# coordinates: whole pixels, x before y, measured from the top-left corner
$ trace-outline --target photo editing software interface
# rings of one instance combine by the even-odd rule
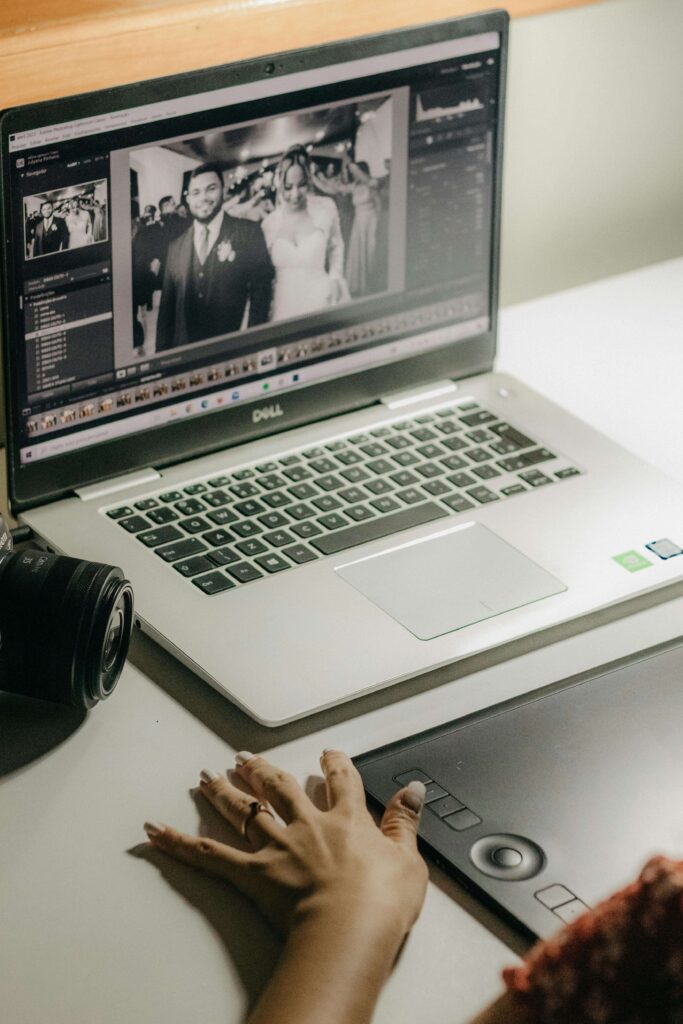
[[[278,393],[382,365],[481,334],[490,327],[492,219],[500,63],[500,35],[486,33],[252,83],[231,86],[20,132],[9,140],[15,309],[13,319],[14,411],[22,465]]]

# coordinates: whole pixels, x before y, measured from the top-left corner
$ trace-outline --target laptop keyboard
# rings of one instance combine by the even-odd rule
[[[396,421],[275,458],[143,497],[129,506],[108,507],[102,510],[117,525],[207,595],[216,594],[424,523],[458,514],[578,475],[580,471],[527,435],[473,401]]]

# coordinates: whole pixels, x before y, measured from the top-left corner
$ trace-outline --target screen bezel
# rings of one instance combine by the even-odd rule
[[[329,417],[374,403],[384,394],[437,379],[464,377],[491,369],[496,349],[503,128],[504,119],[508,16],[501,10],[289,52],[8,110],[0,118],[2,133],[1,165],[3,182],[9,182],[9,136],[14,133],[95,114],[157,102],[178,94],[179,83],[185,95],[283,76],[364,57],[370,57],[491,31],[500,33],[499,95],[496,128],[491,241],[489,331],[431,352],[276,395],[283,415],[274,422],[252,423],[253,410],[273,402],[275,395],[81,449],[28,465],[20,465],[18,421],[15,408],[13,352],[14,320],[12,248],[9,233],[8,196],[3,188],[0,214],[4,244],[2,263],[3,347],[8,483],[11,510],[17,512],[67,496],[77,488],[148,467],[161,468],[325,417]]]

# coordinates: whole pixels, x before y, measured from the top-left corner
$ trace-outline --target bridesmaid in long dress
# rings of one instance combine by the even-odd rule
[[[271,320],[277,320],[300,316],[348,300],[349,291],[343,275],[344,249],[336,204],[330,198],[314,194],[311,190],[311,172],[307,151],[301,146],[294,146],[284,154],[279,164],[277,177],[276,208],[261,223],[275,272]]]

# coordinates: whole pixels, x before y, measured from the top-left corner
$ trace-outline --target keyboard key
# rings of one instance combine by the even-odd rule
[[[384,458],[378,458],[366,463],[367,468],[373,473],[378,475],[383,474],[388,474],[395,468],[393,464]],[[399,456],[393,457],[397,462],[398,460]]]
[[[314,515],[316,511],[310,506],[303,503],[299,503],[294,505],[290,505],[287,511],[290,516],[298,521]]]
[[[467,467],[469,464],[461,457],[456,455],[453,455],[440,459],[440,463],[447,468],[451,470],[458,470]]]
[[[480,448],[471,448],[465,452],[466,456],[473,462],[480,463],[488,460],[492,458],[492,454],[483,448],[479,447]]]
[[[239,502],[234,505],[234,510],[241,515],[249,517],[262,513],[268,512],[267,511],[266,507],[258,501],[250,499]]]
[[[140,511],[146,511],[153,508],[157,507],[158,503],[155,499],[151,498],[146,498],[148,499],[143,499],[135,503],[135,508]],[[110,515],[112,513],[107,513]]]
[[[421,446],[417,449],[420,455],[427,459],[434,459],[444,454],[444,449],[439,445],[430,443]]]
[[[434,431],[427,427],[423,427],[418,429],[411,431],[412,436],[419,442],[426,442],[432,440],[437,436]]]
[[[251,537],[262,532],[262,526],[253,520],[242,520],[232,525],[232,531],[241,538],[246,538]]]
[[[311,461],[310,466],[319,474],[324,474],[336,472],[338,468],[337,464],[328,457],[321,457],[323,458],[318,458]]]
[[[348,520],[339,513],[334,512],[318,519],[317,522],[327,530],[336,530],[348,525]]]
[[[537,487],[552,483],[552,479],[538,470],[529,470],[519,474],[522,480],[528,483],[533,487]]]
[[[127,506],[123,506],[118,508],[109,510],[106,513],[107,516],[115,520],[121,519],[121,518],[133,515],[133,508]]]
[[[438,479],[436,480],[431,480],[424,484],[422,489],[432,496],[439,496],[450,493],[451,489],[443,480]]]
[[[262,578],[263,573],[247,562],[240,562],[228,567],[227,572],[240,582],[248,582],[257,579]]]
[[[232,511],[222,508],[208,513],[207,518],[217,525],[226,525],[235,522],[238,517]]]
[[[188,578],[197,575],[201,572],[204,572],[213,568],[212,562],[205,556],[201,555],[174,563],[172,567],[182,575]]]
[[[401,507],[395,499],[387,497],[383,497],[372,501],[369,503],[382,514],[388,513],[400,509]]]
[[[448,419],[436,424],[436,428],[445,435],[449,435],[456,432],[460,429],[460,425],[452,420]]]
[[[372,443],[363,445],[361,449],[368,458],[376,458],[382,456],[387,450],[386,446],[378,442],[374,442]]]
[[[212,507],[219,507],[229,502],[232,498],[224,491],[219,489],[206,494],[203,499],[205,503]]]
[[[262,497],[263,502],[272,508],[279,508],[290,504],[294,500],[291,496],[281,491],[274,491],[265,494]]]
[[[338,461],[348,466],[363,461],[362,456],[359,452],[352,450],[338,452],[335,457]]]
[[[166,506],[154,509],[153,509],[148,512],[148,519],[158,525],[160,525],[177,520],[180,516],[171,508]]]
[[[329,512],[341,507],[343,503],[336,498],[328,494],[326,494],[313,500],[312,503],[316,508],[322,512]]]
[[[571,477],[576,475],[580,475],[580,471],[574,467],[568,467],[556,472],[555,475],[558,479],[563,479]]]
[[[366,497],[366,493],[360,487],[348,487],[338,492],[338,496],[346,502],[353,504],[362,501]]]
[[[320,447],[313,447],[305,450],[302,453],[305,458],[310,460],[311,459],[322,457],[324,456],[324,450]]]
[[[274,573],[282,571],[291,567],[291,563],[287,560],[276,554],[269,555],[256,558],[255,560],[258,565],[269,573]]]
[[[245,500],[261,493],[255,485],[249,482],[245,483],[241,483],[231,486],[230,490],[238,499]]]
[[[503,470],[507,472],[515,472],[524,469],[527,465],[524,455],[514,455],[498,460],[497,465]]]
[[[178,525],[188,533],[193,534],[199,533],[210,529],[210,523],[202,517],[190,517],[179,522]]]
[[[211,595],[225,591],[234,588],[235,584],[225,574],[215,571],[203,576],[196,577],[192,579],[193,584],[203,591],[206,594]]]
[[[443,445],[453,451],[459,451],[468,447],[468,442],[463,437],[457,436],[452,436],[442,439]]]
[[[238,560],[240,557],[231,547],[224,547],[207,552],[206,556],[213,564],[221,566],[229,564]]]
[[[477,487],[471,488],[467,490],[468,494],[481,504],[483,504],[499,500],[499,496],[482,485]]]
[[[525,493],[527,489],[523,484],[516,484],[506,487],[502,488],[501,493],[506,496],[513,496],[521,493]]]
[[[284,471],[284,474],[291,482],[298,483],[304,480],[311,478],[313,475],[307,467],[303,465],[297,465]]]
[[[444,503],[450,507],[454,512],[461,512],[474,507],[474,504],[463,496],[457,494],[450,497],[446,497],[442,499]]]
[[[477,484],[475,478],[467,473],[462,472],[458,472],[447,476],[447,480],[455,486],[461,488]]]
[[[244,555],[249,557],[253,557],[257,555],[262,554],[268,550],[266,545],[259,540],[251,538],[240,542],[236,544],[236,548]]]
[[[267,461],[269,462],[262,463],[255,466],[256,471],[260,474],[269,474],[277,471],[278,467],[276,463],[272,461]]]
[[[118,524],[128,532],[134,534],[149,528],[149,522],[145,517],[137,515],[126,517],[117,520]]]
[[[286,516],[278,512],[270,512],[265,515],[259,516],[259,522],[269,529],[276,529],[280,527],[288,525],[289,521]]]
[[[416,472],[426,479],[432,479],[444,473],[444,469],[436,463],[431,462],[427,462],[414,468]]]
[[[356,466],[352,466],[340,472],[340,474],[347,482],[356,483],[369,479],[369,474],[366,470]]]
[[[202,483],[196,483],[187,486],[184,489],[185,494],[192,496],[199,494],[204,493],[207,489],[206,485]]]
[[[246,480],[255,476],[255,471],[252,469],[247,467],[236,471],[232,474],[234,479],[238,481]]]
[[[159,495],[160,500],[166,503],[170,503],[182,500],[183,496],[182,492],[177,490],[173,490]]]
[[[349,437],[348,440],[351,444],[358,445],[362,445],[370,441],[370,436],[366,433],[361,433]]]
[[[399,465],[404,466],[413,466],[421,461],[414,451],[403,451],[391,457]]]
[[[491,430],[501,438],[513,443],[520,449],[534,446],[535,442],[531,439],[507,423],[501,422],[490,427]]]
[[[214,488],[228,486],[230,482],[230,480],[226,475],[222,475],[208,480],[209,485]]]
[[[181,539],[183,535],[180,530],[173,526],[163,526],[158,529],[149,531],[145,533],[138,533],[137,538],[146,546],[152,548],[176,540]]]
[[[190,499],[177,502],[174,507],[183,516],[191,516],[200,514],[206,511],[206,509],[202,502],[197,499],[190,498]]]
[[[488,463],[483,465],[477,466],[473,469],[473,473],[482,479],[491,479],[500,476],[500,472]]]
[[[477,444],[482,444],[488,441],[497,441],[497,436],[485,428],[479,428],[468,432],[465,434],[470,440]]]
[[[284,477],[274,473],[270,473],[259,477],[259,483],[265,490],[273,490],[287,485],[287,481]]]
[[[320,527],[310,520],[305,520],[296,524],[291,527],[292,532],[301,538],[307,539],[319,535],[322,531]]]
[[[344,486],[344,480],[333,474],[327,474],[317,478],[316,483],[319,488],[325,491],[332,491]]]
[[[220,528],[209,532],[202,535],[202,540],[213,547],[219,547],[233,540],[234,538],[230,532]]]
[[[346,515],[355,522],[361,522],[372,518],[375,516],[375,512],[366,506],[362,505],[355,505],[345,509]]]
[[[170,544],[155,548],[155,553],[167,562],[171,562],[206,552],[206,547],[197,537],[191,537],[180,540]]]
[[[556,456],[546,448],[538,448],[538,449],[525,453],[524,457],[526,461],[527,465],[531,466],[556,458]]]
[[[276,547],[281,547],[287,544],[295,543],[296,539],[292,534],[285,530],[277,530],[264,535],[264,539],[270,544]]]
[[[399,486],[403,487],[408,486],[419,482],[419,478],[413,473],[407,470],[403,470],[392,474],[391,475],[391,480]]]
[[[290,493],[299,500],[303,500],[315,497],[319,493],[315,487],[307,483],[302,483],[288,488],[289,493]]]
[[[396,496],[406,504],[416,504],[423,501],[423,495],[414,487],[410,487],[398,492]]]
[[[386,440],[386,444],[391,446],[393,449],[398,450],[411,447],[410,439],[403,435],[398,435],[396,436],[388,437]]]
[[[365,485],[366,489],[372,493],[378,495],[389,493],[395,488],[393,486],[388,480],[381,478],[370,481]]]
[[[463,414],[459,417],[462,423],[469,427],[477,426],[481,424],[493,422],[496,418],[493,414],[485,410],[480,409],[474,412]]]
[[[311,541],[312,546],[326,555],[332,554],[366,542],[378,539],[448,515],[444,509],[433,503],[428,502],[405,509],[391,515],[383,516],[367,522],[357,524],[342,530],[324,535]]]
[[[296,464],[301,463],[301,457],[297,454],[293,454],[285,457],[282,457],[279,461],[281,465],[287,467],[292,466]]]
[[[301,564],[313,560],[317,559],[318,555],[308,547],[302,544],[298,544],[283,549],[283,553],[287,555],[291,560],[297,564]]]
[[[459,831],[463,831],[481,823],[481,819],[469,809],[465,808],[447,816],[442,819],[450,828]]]

